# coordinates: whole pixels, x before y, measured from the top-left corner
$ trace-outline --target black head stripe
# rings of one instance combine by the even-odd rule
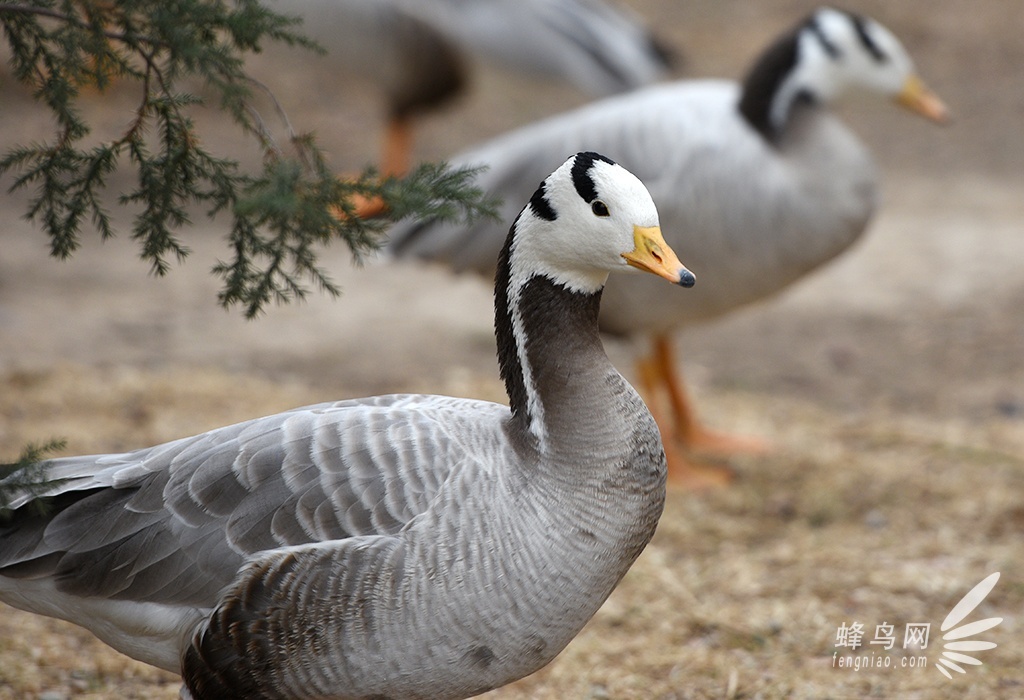
[[[571,169],[571,173],[575,189],[581,198],[590,203],[597,198],[596,186],[590,174],[590,170],[598,160],[613,165],[614,161],[602,155],[592,152],[582,152],[577,154],[573,165]]]
[[[557,214],[551,205],[546,195],[546,187],[545,182],[542,182],[529,201],[529,206],[535,215],[542,219],[549,221],[553,221],[557,218]]]
[[[812,33],[819,42],[829,57],[834,60],[840,59],[842,55],[841,50],[829,38],[822,29],[816,18],[812,16],[808,21],[806,26]]]
[[[886,62],[889,58],[881,49],[868,31],[867,21],[863,16],[855,14],[851,14],[851,18],[853,22],[858,38],[865,49],[877,62],[882,63]]]

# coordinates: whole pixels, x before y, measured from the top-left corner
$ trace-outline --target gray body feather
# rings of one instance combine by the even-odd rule
[[[403,105],[429,107],[428,94],[437,102],[462,86],[464,64],[481,59],[528,75],[564,81],[589,94],[604,95],[632,89],[666,77],[669,56],[635,14],[600,0],[279,0],[278,10],[304,18],[302,30],[327,49],[329,61],[348,74],[369,78],[388,95],[393,112],[404,113]]]
[[[288,697],[364,697],[380,691],[393,698],[465,697],[523,676],[550,661],[590,618],[649,539],[660,513],[660,443],[643,405],[619,377],[604,375],[593,400],[615,408],[644,430],[608,433],[606,447],[621,442],[630,448],[625,456],[610,448],[608,464],[553,465],[509,441],[509,409],[496,404],[439,397],[397,396],[304,408],[128,454],[58,459],[49,463],[48,476],[66,481],[52,493],[56,505],[73,500],[52,519],[29,518],[0,534],[0,600],[42,614],[73,620],[129,656],[180,673],[184,651],[212,625],[219,634],[227,628],[249,653],[264,655],[274,679],[257,679]],[[251,676],[250,661],[237,660],[239,680]],[[287,623],[267,625],[268,610],[276,610]],[[223,662],[222,648],[209,653]]]

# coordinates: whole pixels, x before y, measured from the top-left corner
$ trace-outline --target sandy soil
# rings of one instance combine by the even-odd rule
[[[763,436],[777,447],[770,456],[733,461],[741,477],[734,488],[700,495],[672,493],[654,543],[580,637],[547,669],[489,698],[1015,698],[1024,696],[1024,506],[1024,135],[1024,45],[1001,0],[891,3],[865,0],[848,4],[876,16],[905,40],[922,73],[955,111],[956,123],[942,130],[878,103],[850,104],[842,112],[875,151],[885,176],[885,206],[865,240],[846,256],[771,302],[680,335],[681,356],[704,416],[716,426]],[[7,195],[0,203],[5,228],[0,249],[0,461],[15,457],[26,442],[66,436],[69,453],[116,451],[169,439],[304,403],[386,391],[425,391],[503,399],[492,351],[490,289],[480,280],[420,266],[352,268],[341,250],[328,256],[346,295],[272,311],[253,324],[215,306],[216,281],[206,273],[223,250],[222,223],[200,220],[187,237],[194,256],[166,279],[153,280],[126,239],[100,244],[92,237],[69,264],[48,259],[43,236],[20,217],[25,201]],[[121,657],[78,628],[0,606],[0,698],[175,698],[176,679]],[[774,34],[812,7],[811,2],[634,1],[686,53],[686,74],[735,76]],[[426,120],[417,152],[435,159],[502,130],[583,101],[578,93],[480,68],[473,92],[447,114]],[[357,167],[375,155],[376,107],[369,92],[322,89],[330,71],[293,70],[271,55],[255,63],[304,127],[317,129],[344,169]],[[971,619],[1002,617],[1003,623],[985,635],[1000,646],[977,654],[985,662],[948,681],[934,667],[943,651],[939,623],[969,588],[997,570],[1003,577]],[[876,625],[895,624],[899,637],[892,651],[866,645],[855,656],[890,660],[890,668],[834,668],[837,628],[860,621],[871,639]],[[3,147],[45,134],[27,97],[2,76]],[[133,96],[116,92],[91,108],[100,122],[116,128]],[[931,640],[921,652],[900,649],[905,623],[931,622]],[[629,377],[635,344],[609,340],[609,353]],[[211,119],[209,135],[225,148],[248,148]],[[920,656],[924,667],[901,666]]]

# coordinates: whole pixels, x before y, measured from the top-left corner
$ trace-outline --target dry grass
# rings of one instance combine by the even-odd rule
[[[793,698],[1010,698],[1024,693],[1024,649],[1019,612],[1024,606],[1020,546],[1024,517],[1017,495],[1024,487],[1024,424],[1012,420],[976,425],[873,414],[851,419],[796,400],[717,392],[700,398],[709,416],[773,438],[779,446],[775,456],[738,465],[742,477],[735,488],[701,495],[672,494],[655,540],[589,626],[548,669],[489,696],[502,699]],[[40,429],[55,429],[69,438],[71,451],[114,450],[160,441],[314,400],[313,389],[208,369],[136,370],[83,368],[65,364],[50,371],[10,374],[0,379],[1,440],[6,445],[48,438]],[[0,627],[0,698],[175,698],[176,679],[125,658],[73,626],[4,608]],[[1003,616],[1004,622],[986,635],[1000,646],[981,654],[985,664],[950,682],[932,668],[938,657],[937,628],[926,651],[928,668],[851,671],[832,667],[836,628],[859,620],[869,630],[882,623],[931,622],[934,629],[967,590],[992,571],[1003,572],[1000,583],[974,617]],[[465,380],[435,390],[493,396],[500,387],[488,380],[474,384]],[[904,654],[895,649],[882,653],[898,665]]]

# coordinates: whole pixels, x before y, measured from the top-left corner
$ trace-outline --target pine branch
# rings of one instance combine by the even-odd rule
[[[13,464],[0,465],[0,522],[9,517],[12,503],[16,498],[28,495],[30,506],[36,514],[44,514],[48,505],[44,496],[53,487],[60,484],[60,480],[50,480],[46,473],[46,462],[44,458],[47,454],[62,450],[66,445],[65,440],[51,440],[41,445],[30,444],[25,447],[17,462]]]
[[[299,20],[275,14],[255,0],[43,0],[13,3],[0,1],[0,23],[10,46],[13,74],[54,115],[56,126],[52,141],[12,147],[0,160],[0,174],[12,173],[11,192],[32,189],[26,216],[48,234],[53,256],[67,259],[79,248],[84,229],[95,229],[104,240],[115,233],[110,211],[102,204],[109,177],[120,168],[132,168],[136,183],[115,200],[134,212],[130,233],[155,275],[164,275],[190,254],[181,234],[192,225],[188,212],[193,205],[204,206],[209,217],[229,217],[228,242],[232,257],[213,268],[225,281],[218,298],[226,306],[241,305],[249,318],[257,315],[270,303],[305,298],[310,284],[332,295],[340,291],[317,261],[319,252],[340,239],[358,260],[375,246],[388,222],[409,216],[467,220],[495,213],[494,204],[469,185],[472,173],[427,165],[404,179],[378,179],[371,168],[351,183],[336,179],[312,137],[295,133],[285,112],[271,95],[274,108],[290,134],[287,149],[279,146],[252,101],[252,90],[270,91],[243,71],[245,53],[259,51],[266,40],[319,49],[295,30]],[[256,173],[244,171],[236,160],[208,151],[189,113],[204,103],[178,86],[183,80],[197,80],[219,98],[219,106],[263,150],[263,169]],[[82,142],[92,131],[75,106],[84,86],[102,90],[115,80],[138,84],[141,95],[133,118],[122,134],[86,149]],[[352,196],[381,197],[389,214],[368,222],[355,217]]]

